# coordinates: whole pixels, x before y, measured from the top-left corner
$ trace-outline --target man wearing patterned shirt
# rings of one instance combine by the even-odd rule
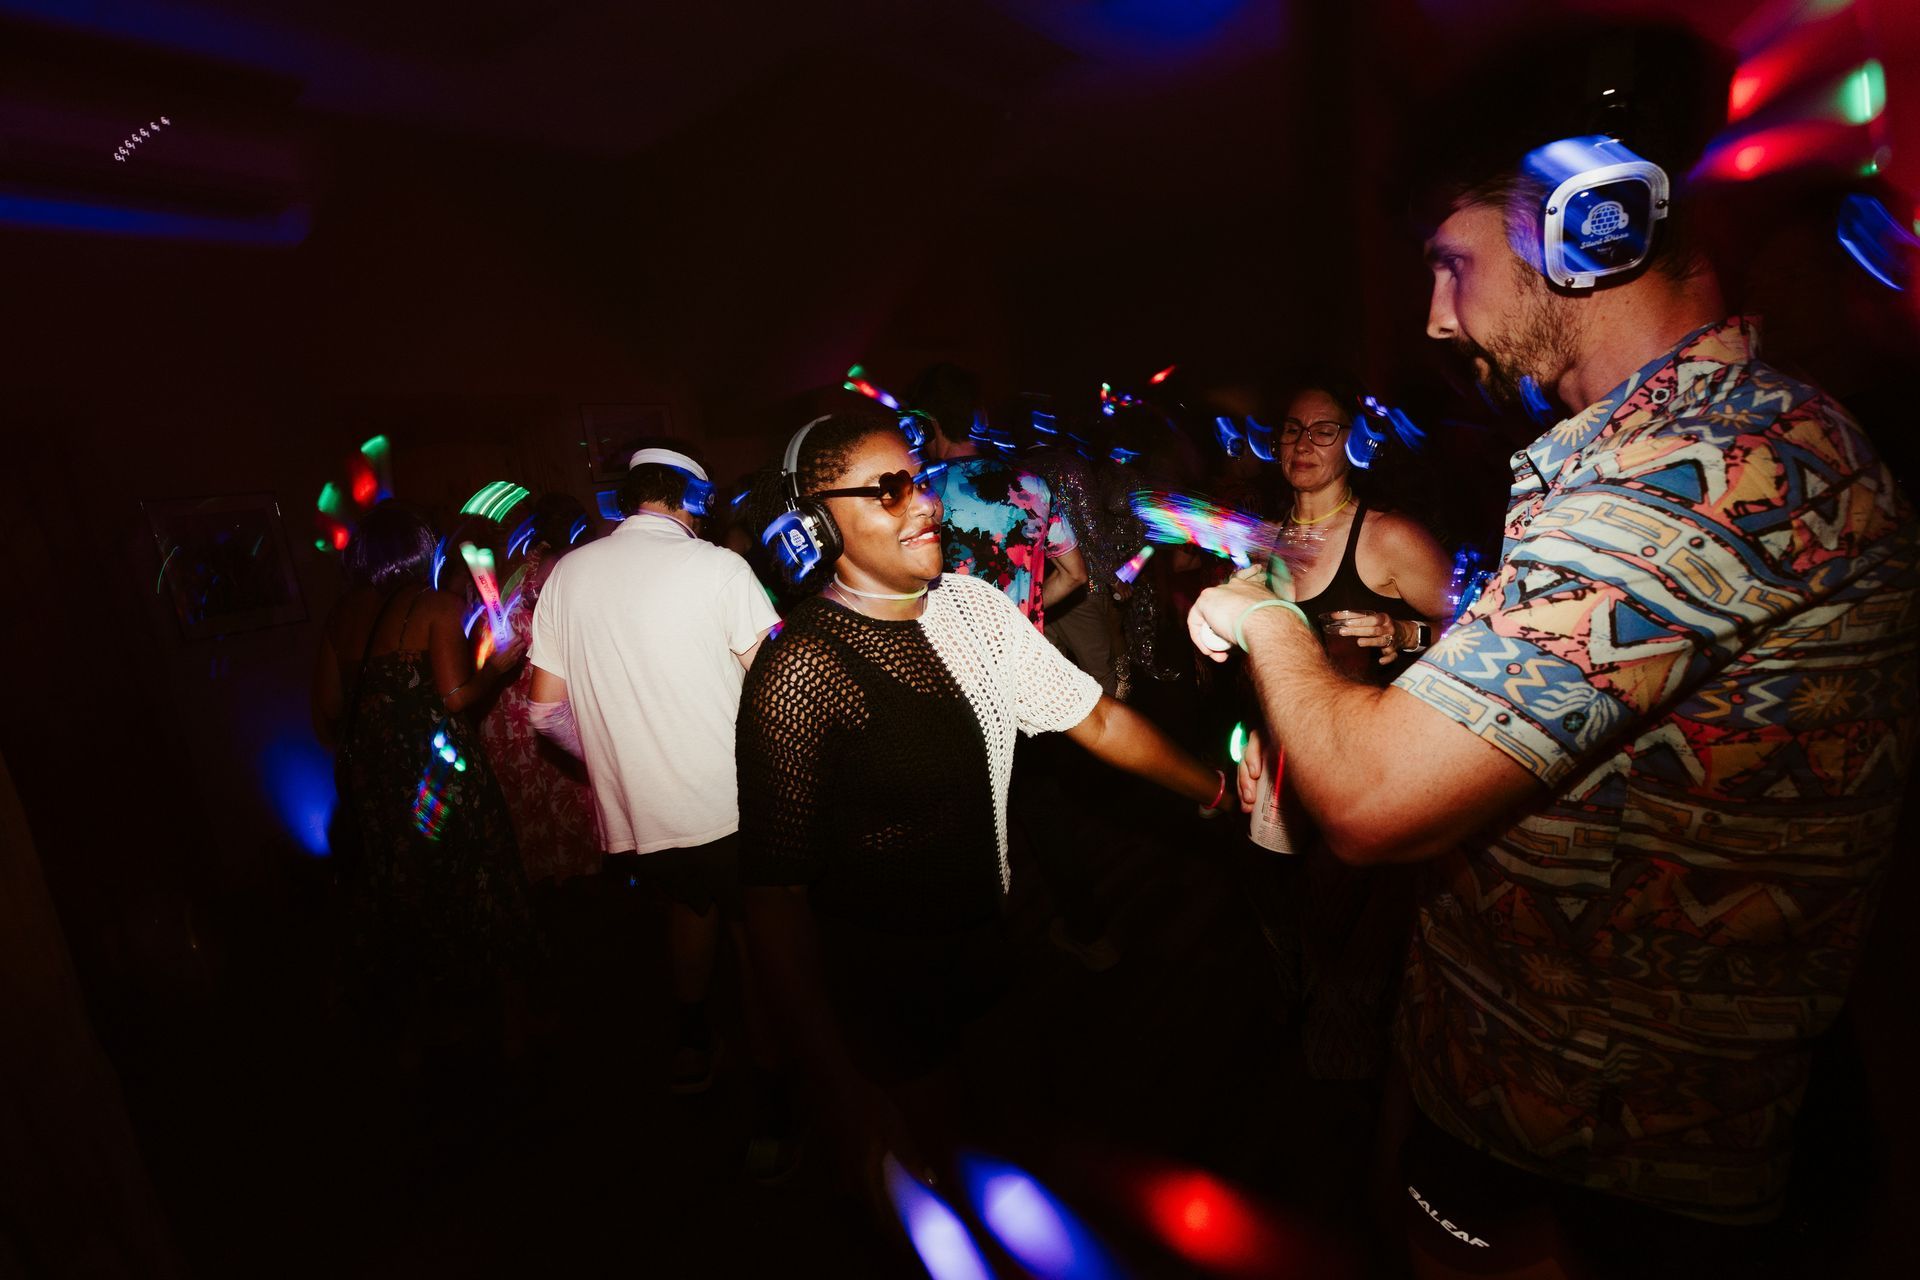
[[[1538,245],[1539,204],[1516,170],[1461,187],[1427,248],[1433,275],[1428,332],[1470,358],[1490,395],[1512,397],[1528,378],[1574,412],[1515,455],[1502,565],[1462,619],[1388,690],[1346,683],[1330,668],[1314,635],[1251,575],[1202,595],[1189,622],[1203,651],[1230,635],[1244,646],[1287,777],[1339,856],[1355,864],[1441,859],[1417,920],[1398,1031],[1418,1118],[1406,1178],[1413,1246],[1446,1265],[1517,1270],[1549,1256],[1605,1265],[1608,1247],[1681,1252],[1752,1247],[1763,1232],[1728,1229],[1777,1215],[1814,1038],[1836,1019],[1870,919],[1897,821],[1915,723],[1916,549],[1912,510],[1859,426],[1833,400],[1760,362],[1755,320],[1727,316],[1712,269],[1670,237],[1644,272],[1587,294],[1554,291],[1516,247]],[[1492,1192],[1412,1170],[1423,1131],[1444,1147],[1427,1168],[1479,1168]],[[1262,763],[1256,750],[1240,781],[1245,799]]]

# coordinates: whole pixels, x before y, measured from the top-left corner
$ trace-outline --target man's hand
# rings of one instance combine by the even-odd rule
[[[1268,588],[1270,577],[1267,570],[1255,567],[1238,572],[1225,583],[1201,592],[1189,614],[1189,632],[1197,648],[1216,662],[1223,662],[1234,646],[1234,628],[1250,607],[1264,600],[1291,598]],[[1280,592],[1286,592],[1291,584],[1283,574],[1271,581]]]

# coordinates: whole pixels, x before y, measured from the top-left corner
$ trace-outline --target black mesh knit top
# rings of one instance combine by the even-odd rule
[[[921,619],[878,621],[821,598],[803,603],[755,661],[744,686],[737,729],[743,880],[747,886],[808,885],[814,911],[877,930],[922,934],[971,929],[995,917],[1008,882],[1004,811],[1016,732],[1060,731],[1080,723],[1099,700],[1100,687],[1061,656],[998,590],[980,580],[946,574],[931,587]]]

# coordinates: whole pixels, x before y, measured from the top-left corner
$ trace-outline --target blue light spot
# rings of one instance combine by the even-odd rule
[[[1025,1269],[1041,1280],[1115,1280],[1120,1272],[1095,1237],[1056,1196],[1026,1172],[1006,1162],[978,1155],[962,1155],[958,1162],[968,1198],[991,1233]]]
[[[936,1194],[907,1174],[890,1153],[882,1161],[888,1195],[909,1239],[933,1280],[992,1280],[993,1274],[958,1215]]]
[[[195,214],[152,208],[36,197],[0,193],[0,224],[33,229],[131,237],[197,241],[237,245],[294,246],[305,240],[312,226],[308,206],[295,203],[277,214],[254,217],[230,217]]]
[[[279,819],[303,850],[315,857],[329,856],[328,828],[336,802],[332,757],[324,748],[302,733],[275,740],[260,755],[262,780]]]

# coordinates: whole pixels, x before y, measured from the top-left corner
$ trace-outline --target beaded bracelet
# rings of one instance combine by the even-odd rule
[[[1311,632],[1314,628],[1304,612],[1294,602],[1278,598],[1272,598],[1258,601],[1245,608],[1233,624],[1234,641],[1244,652],[1247,648],[1244,635],[1244,624],[1247,617],[1253,612],[1266,607],[1282,607],[1293,613]]]

